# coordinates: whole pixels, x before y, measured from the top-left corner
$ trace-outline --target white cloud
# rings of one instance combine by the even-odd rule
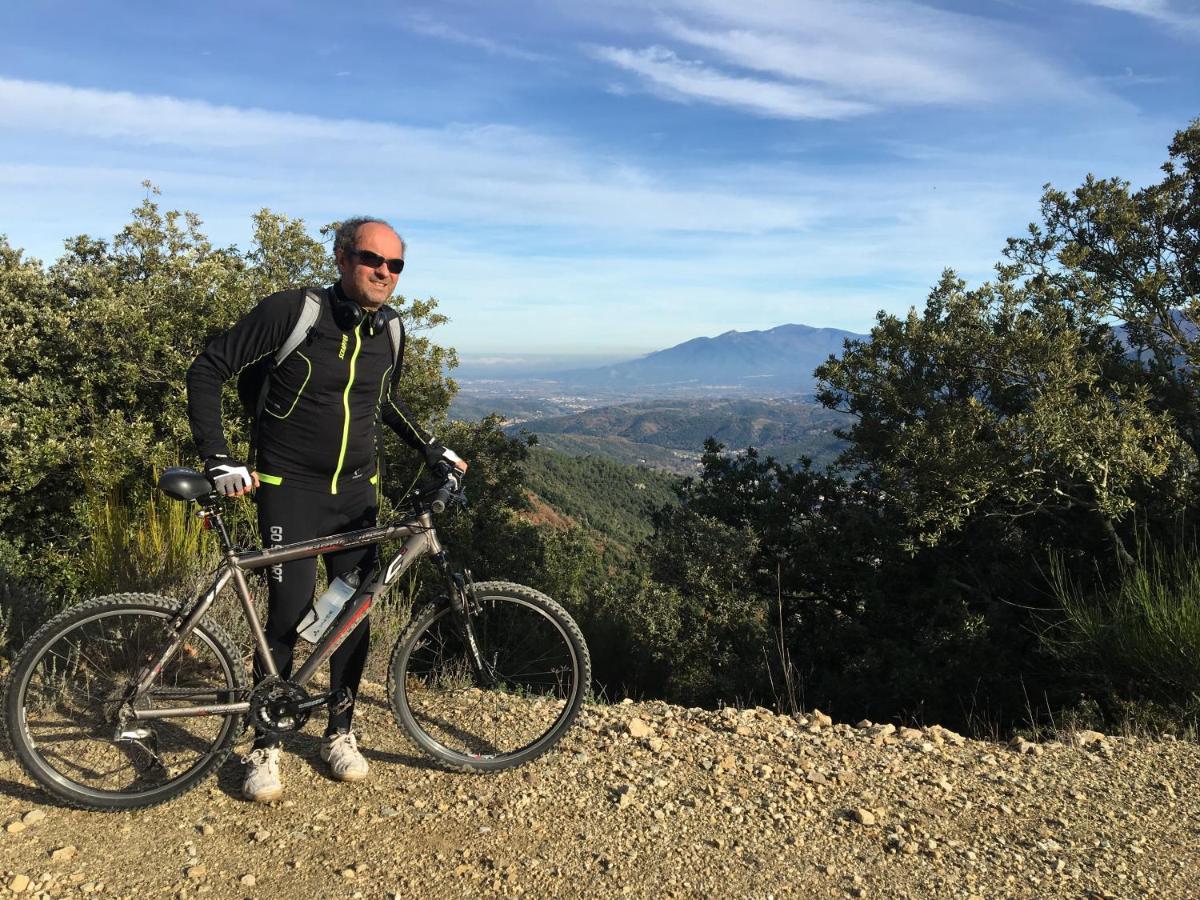
[[[794,190],[748,196],[740,187],[676,187],[623,162],[594,160],[570,145],[525,130],[499,125],[456,125],[434,130],[366,120],[332,119],[158,96],[106,91],[0,78],[0,129],[34,139],[36,135],[64,135],[92,143],[69,145],[101,167],[105,147],[127,167],[138,152],[146,169],[223,174],[230,170],[261,172],[260,193],[274,187],[286,198],[298,197],[309,207],[316,176],[324,194],[340,203],[391,204],[423,219],[463,219],[477,224],[574,225],[648,229],[757,232],[799,227],[809,218],[803,196]],[[638,211],[632,227],[630,210]]]
[[[862,102],[837,99],[817,89],[804,86],[727,75],[697,62],[682,60],[669,50],[655,46],[640,51],[608,47],[594,48],[595,56],[643,76],[661,93],[670,99],[697,100],[732,106],[772,117],[803,119],[807,118],[840,119],[868,112],[873,108]]]
[[[415,33],[481,49],[490,54],[532,62],[545,61],[545,56],[503,43],[487,37],[467,33],[434,19],[428,15],[412,15],[407,12],[397,20],[401,26]]]
[[[1028,36],[989,20],[948,12],[916,3],[861,0],[662,0],[662,13],[652,26],[659,40],[645,48],[605,47],[598,57],[642,76],[651,91],[678,101],[701,101],[732,106],[767,116],[799,118],[843,118],[881,108],[925,104],[965,105],[1008,100],[1086,98],[1090,92],[1083,82],[1037,55]],[[703,52],[707,59],[689,60],[662,39],[692,47],[687,57]],[[624,0],[608,0],[620,8]]]
[[[1166,25],[1190,32],[1200,34],[1200,11],[1193,7],[1181,10],[1178,5],[1170,0],[1080,0],[1087,4],[1145,17]]]
[[[994,90],[966,66],[948,66],[961,51],[961,45],[946,41],[949,46],[906,47],[892,38],[880,35],[880,47],[865,46],[862,35],[823,34],[817,31],[806,34],[769,33],[743,29],[718,31],[692,27],[671,18],[662,23],[668,34],[680,40],[712,51],[728,63],[792,80],[819,84],[830,90],[838,90],[884,102],[906,104],[922,102],[960,103],[986,99]],[[925,36],[927,46],[940,43]]]

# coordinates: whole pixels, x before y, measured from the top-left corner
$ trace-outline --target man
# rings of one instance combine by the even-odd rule
[[[418,426],[406,403],[393,395],[393,368],[399,366],[403,344],[393,349],[387,323],[398,314],[387,304],[404,264],[405,243],[391,226],[379,219],[355,218],[339,226],[333,243],[340,280],[320,293],[321,314],[305,341],[271,373],[255,433],[256,471],[230,455],[221,424],[221,384],[245,368],[275,354],[297,327],[306,298],[303,288],[269,295],[228,331],[214,338],[191,365],[187,378],[189,418],[197,449],[218,492],[237,497],[257,488],[258,518],[264,544],[279,545],[375,525],[378,507],[376,430],[379,417],[424,456],[427,464],[448,460],[464,472],[467,465]],[[368,649],[369,627],[366,618],[330,659],[330,691],[348,696],[351,702],[337,712],[332,706],[320,752],[336,780],[359,781],[369,772],[351,727],[353,706]],[[274,566],[268,575],[269,595],[265,630],[272,657],[282,677],[290,675],[297,626],[310,609],[316,580],[316,559],[312,558]],[[259,803],[281,797],[279,736],[259,732],[248,758],[242,794]],[[364,573],[375,563],[376,546],[327,553],[323,557],[329,581],[355,571]],[[263,677],[262,661],[256,660],[255,679]]]

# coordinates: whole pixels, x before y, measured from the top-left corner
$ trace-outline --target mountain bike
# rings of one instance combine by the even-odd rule
[[[183,602],[146,593],[109,594],[69,608],[46,623],[23,648],[11,671],[4,702],[5,722],[17,760],[37,783],[67,805],[96,810],[132,809],[163,803],[198,785],[227,759],[245,727],[281,734],[300,730],[316,708],[350,703],[349,695],[309,693],[305,686],[363,618],[415,562],[428,555],[447,587],[440,599],[416,607],[392,650],[388,667],[387,696],[398,724],[417,747],[442,766],[468,772],[492,772],[527,763],[551,749],[575,720],[590,683],[591,660],[581,629],[558,603],[536,590],[504,581],[474,583],[469,571],[452,571],[433,525],[433,515],[465,502],[459,475],[443,468],[434,488],[408,496],[401,517],[388,524],[267,548],[245,548],[234,544],[222,516],[222,500],[206,477],[193,469],[174,468],[165,471],[157,484],[169,497],[198,504],[197,516],[218,536],[223,554],[210,587]],[[274,664],[247,584],[247,573],[331,551],[394,541],[404,541],[384,565],[382,554],[292,678],[282,678]],[[248,676],[248,662],[225,631],[205,615],[231,583],[238,598],[265,676],[255,685]]]

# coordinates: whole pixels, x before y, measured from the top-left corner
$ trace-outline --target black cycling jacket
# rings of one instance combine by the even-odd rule
[[[393,352],[386,328],[373,329],[368,315],[358,325],[338,324],[331,291],[342,291],[339,284],[321,291],[322,313],[310,336],[272,374],[264,410],[259,423],[256,448],[259,477],[271,484],[290,483],[338,494],[338,485],[375,476],[375,431],[380,417],[409,445],[422,451],[431,463],[445,448],[418,425],[406,403],[388,390],[392,383]],[[269,295],[226,332],[212,339],[192,364],[187,374],[188,416],[200,457],[229,454],[221,421],[221,386],[244,368],[278,351],[299,319],[305,290],[297,289]],[[385,316],[396,317],[395,309],[384,306]]]

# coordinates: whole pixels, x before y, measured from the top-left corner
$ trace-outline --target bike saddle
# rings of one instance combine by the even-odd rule
[[[158,487],[167,494],[176,499],[187,501],[193,501],[213,492],[213,486],[206,476],[195,470],[183,467],[173,467],[166,469],[158,481]]]

